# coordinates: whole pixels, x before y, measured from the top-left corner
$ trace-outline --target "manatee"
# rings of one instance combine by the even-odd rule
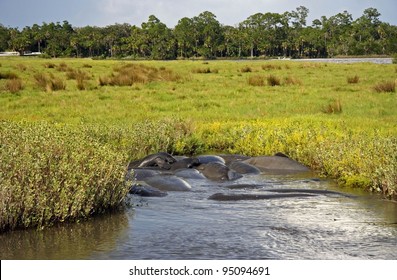
[[[217,162],[209,162],[211,163],[203,164],[197,167],[198,170],[203,173],[205,177],[211,180],[218,181],[223,181],[236,180],[242,177],[242,175],[232,170],[225,165],[221,163]]]
[[[254,166],[265,172],[282,173],[288,173],[307,172],[311,170],[302,164],[296,161],[284,156],[260,156],[258,157],[254,157],[244,161],[243,162]]]
[[[356,197],[355,196],[339,192],[326,190],[310,189],[268,189],[267,192],[284,193],[300,193],[309,194],[328,195],[334,195],[352,198]]]
[[[233,184],[222,186],[227,188],[230,189],[237,189],[235,190],[244,189],[252,189],[263,188],[264,186],[265,185],[261,185],[253,184],[244,183],[242,184]]]
[[[144,181],[149,185],[162,191],[190,191],[191,187],[189,183],[188,183],[184,180],[173,175],[157,175],[159,176],[155,176],[145,179]]]
[[[196,158],[185,158],[180,160],[179,160],[174,163],[171,164],[170,169],[171,170],[175,170],[188,168],[192,168],[200,165],[200,163],[198,159]]]
[[[133,176],[129,175],[128,179],[133,179],[138,181],[142,181],[147,178],[159,175],[163,174],[162,173],[160,170],[144,168],[136,168],[129,171],[128,174],[133,174],[131,175]]]
[[[206,177],[201,173],[198,170],[194,169],[187,168],[185,169],[180,169],[175,172],[174,173],[175,176],[186,179],[206,179]]]
[[[258,168],[250,164],[244,162],[238,161],[234,161],[228,165],[229,168],[241,174],[255,174],[257,175],[261,173],[261,170]]]
[[[129,191],[130,194],[139,195],[139,196],[148,197],[163,197],[167,195],[167,193],[158,189],[148,185],[144,183],[138,183],[133,185],[132,185]]]
[[[313,194],[296,193],[280,194],[271,194],[273,195],[265,194],[231,194],[217,193],[212,195],[207,199],[219,201],[230,201],[251,200],[265,200],[274,199],[289,198],[308,197],[317,196]]]
[[[225,160],[221,157],[216,155],[199,155],[201,156],[197,156],[197,160],[198,159],[200,164],[205,164],[215,162],[223,164],[225,164]]]
[[[134,161],[129,164],[129,169],[133,168],[152,167],[158,167],[164,169],[170,169],[171,164],[176,162],[177,160],[169,154],[164,152],[160,152],[158,153],[149,155],[140,160]]]
[[[218,155],[224,159],[226,165],[228,165],[233,162],[237,161],[241,161],[250,159],[252,157],[242,155],[234,154],[229,154],[223,155]]]

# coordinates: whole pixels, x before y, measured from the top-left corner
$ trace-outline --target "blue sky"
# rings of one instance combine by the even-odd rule
[[[207,10],[214,13],[220,23],[228,25],[235,25],[256,13],[274,12],[281,13],[294,10],[301,5],[307,7],[310,11],[308,19],[308,26],[315,19],[324,15],[329,17],[345,10],[352,14],[354,19],[360,17],[365,9],[370,7],[375,8],[381,13],[380,20],[397,26],[397,0],[378,0],[374,1],[360,0],[336,0],[326,1],[302,0],[298,1],[288,0],[0,0],[0,23],[8,27],[18,27],[31,26],[35,23],[39,24],[66,20],[74,26],[80,27],[89,25],[96,26],[104,26],[116,23],[128,23],[136,26],[147,21],[148,17],[153,14],[169,27],[174,27],[182,17],[194,17]]]

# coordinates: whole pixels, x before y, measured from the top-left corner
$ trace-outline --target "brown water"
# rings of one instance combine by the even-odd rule
[[[163,198],[147,198],[131,197],[134,207],[122,213],[104,215],[79,224],[66,225],[39,231],[33,230],[12,232],[0,235],[0,259],[7,259],[397,259],[397,203],[383,201],[377,196],[337,189],[331,181],[292,176],[262,176],[241,178],[237,183],[258,183],[263,186],[255,189],[229,190],[222,186],[209,186],[201,181],[190,181],[195,191],[189,192],[174,192]],[[337,190],[351,195],[322,195],[310,197],[274,199],[268,200],[223,202],[208,200],[209,195],[220,192],[227,193],[262,193],[273,188],[296,188]]]

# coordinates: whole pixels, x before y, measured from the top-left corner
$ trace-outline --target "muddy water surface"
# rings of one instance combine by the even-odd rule
[[[256,186],[239,189],[227,188],[221,184],[216,186],[207,184],[202,181],[190,181],[193,187],[193,192],[170,192],[168,196],[159,198],[151,198],[131,197],[132,208],[122,213],[106,215],[79,224],[67,225],[39,231],[33,230],[12,232],[0,235],[0,259],[7,259],[397,259],[397,204],[383,201],[376,196],[339,189],[330,181],[317,179],[311,174],[305,176],[291,175],[263,175],[252,177],[245,177],[232,184],[250,184]],[[207,198],[216,193],[231,194],[268,194],[271,189],[295,189],[297,188],[315,190],[335,190],[341,193],[300,197],[259,200],[215,201]]]

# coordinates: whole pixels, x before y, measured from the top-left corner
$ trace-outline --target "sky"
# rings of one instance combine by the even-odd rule
[[[309,14],[306,25],[310,25],[314,19],[319,19],[323,16],[330,17],[346,10],[353,15],[353,19],[360,17],[366,8],[375,8],[381,13],[380,20],[397,26],[397,0],[378,0],[374,1],[362,0],[272,0],[0,0],[0,24],[9,27],[16,27],[21,29],[26,26],[37,24],[67,21],[75,27],[83,27],[89,25],[102,27],[118,23],[127,23],[140,26],[142,22],[147,22],[149,16],[154,15],[169,27],[173,28],[181,18],[198,16],[202,11],[209,11],[216,15],[217,19],[221,24],[234,26],[246,19],[253,14],[270,12],[281,13],[294,10],[301,5],[309,9]]]

